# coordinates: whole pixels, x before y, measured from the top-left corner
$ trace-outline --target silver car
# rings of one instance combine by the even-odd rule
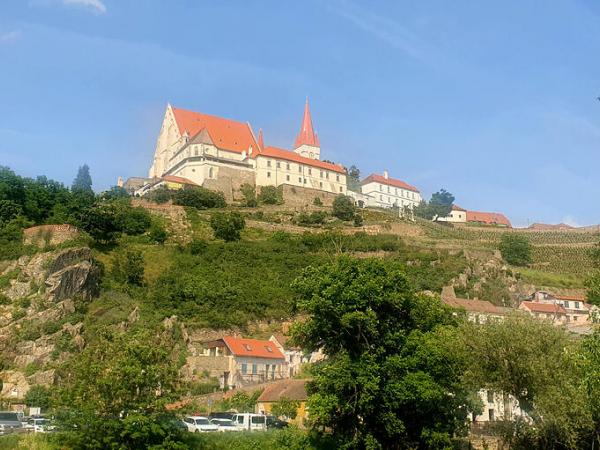
[[[23,432],[24,430],[23,426],[16,412],[0,412],[0,435]]]

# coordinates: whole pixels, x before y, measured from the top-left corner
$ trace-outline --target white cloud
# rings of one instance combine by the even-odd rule
[[[71,6],[79,6],[83,7],[88,8],[95,12],[95,13],[102,14],[106,13],[107,9],[104,3],[100,0],[62,0],[64,5]]]
[[[18,30],[15,30],[1,34],[0,35],[0,44],[12,42],[19,38],[21,34],[22,33]]]

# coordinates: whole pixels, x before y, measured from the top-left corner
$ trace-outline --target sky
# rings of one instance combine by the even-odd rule
[[[600,3],[593,0],[507,0],[500,2],[475,2],[468,0],[377,1],[339,0],[270,1],[138,0],[2,0],[0,7],[0,163],[25,176],[45,175],[69,185],[81,164],[89,164],[96,191],[115,185],[118,176],[147,176],[166,104],[251,123],[256,133],[262,127],[267,145],[291,148],[300,125],[305,99],[309,97],[314,125],[320,137],[322,158],[359,167],[363,175],[388,170],[391,176],[416,185],[426,199],[442,187],[455,195],[457,204],[468,209],[505,213],[517,227],[539,222],[583,225],[600,224]]]

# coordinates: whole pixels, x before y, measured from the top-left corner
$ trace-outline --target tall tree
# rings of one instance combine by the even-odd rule
[[[374,448],[398,449],[419,448],[446,448],[451,445],[452,436],[463,429],[469,396],[462,386],[459,375],[464,369],[465,356],[456,344],[457,320],[436,298],[417,295],[413,292],[400,266],[390,262],[342,258],[332,264],[307,268],[293,284],[300,297],[296,308],[308,318],[295,326],[292,333],[295,341],[307,350],[323,349],[328,358],[314,368],[314,380],[308,384],[310,417],[315,427],[331,429],[341,448],[353,449]]]
[[[348,189],[353,191],[360,192],[360,170],[353,164],[347,171],[347,181]]]
[[[84,192],[93,193],[92,186],[92,179],[90,173],[88,164],[83,164],[85,165],[79,167],[77,175],[73,182],[72,187],[72,192]]]
[[[445,217],[450,214],[455,197],[449,192],[442,188],[441,190],[433,194],[428,205],[431,218]]]

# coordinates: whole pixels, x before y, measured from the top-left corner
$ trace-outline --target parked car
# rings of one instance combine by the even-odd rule
[[[27,431],[23,427],[18,414],[14,412],[0,412],[0,435],[23,432]]]
[[[189,416],[184,419],[184,423],[186,424],[188,431],[193,432],[214,432],[218,431],[218,425],[212,424],[207,417],[201,416]]]
[[[210,422],[218,426],[220,432],[231,432],[242,431],[241,428],[236,427],[236,426],[233,421],[229,419],[217,418],[212,418],[214,419],[210,419]]]
[[[242,430],[255,431],[264,431],[267,429],[266,422],[266,416],[262,414],[243,413],[234,415],[232,420],[236,427]]]
[[[33,431],[35,433],[46,433],[54,431],[56,427],[52,425],[48,419],[41,417],[37,418],[31,418]]]
[[[213,412],[208,415],[209,419],[217,419],[215,418],[232,420],[233,416],[237,413],[233,412]]]
[[[283,420],[281,420],[274,416],[268,415],[266,421],[267,429],[281,429],[289,427],[289,423]]]

